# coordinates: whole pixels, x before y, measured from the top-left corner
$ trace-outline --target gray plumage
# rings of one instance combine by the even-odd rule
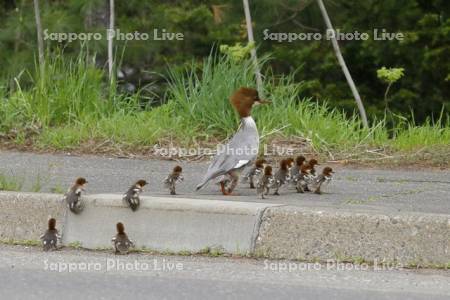
[[[233,171],[240,170],[256,159],[259,147],[259,136],[255,122],[251,116],[240,119],[241,123],[240,127],[236,133],[226,146],[217,153],[210,165],[201,183],[197,185],[197,190],[201,189],[204,186],[211,180],[217,177]]]

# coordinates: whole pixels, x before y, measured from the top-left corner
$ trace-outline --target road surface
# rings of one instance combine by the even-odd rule
[[[200,181],[208,166],[208,162],[179,162],[164,160],[156,160],[122,159],[91,156],[77,156],[41,154],[2,151],[0,155],[0,174],[17,177],[23,183],[23,191],[33,191],[37,185],[43,193],[53,190],[66,191],[77,176],[87,177],[89,183],[87,193],[123,193],[136,179],[144,178],[151,184],[145,189],[145,195],[168,195],[168,191],[164,190],[162,181],[177,163],[183,167],[185,181],[177,186],[179,197],[210,199],[226,199],[230,201],[246,201],[278,203],[308,207],[329,207],[337,209],[400,212],[420,212],[450,214],[450,171],[416,170],[399,170],[355,169],[338,166],[333,166],[336,172],[333,182],[326,190],[324,195],[304,194],[297,194],[292,187],[282,187],[280,196],[271,196],[265,200],[258,199],[252,190],[241,184],[238,189],[239,196],[225,197],[221,195],[217,186],[211,183],[199,192],[194,191],[196,184]]]
[[[407,270],[399,268],[374,270],[373,267],[331,264],[309,264],[297,262],[260,260],[239,258],[175,256],[158,256],[146,254],[132,254],[125,256],[116,256],[108,252],[99,252],[65,249],[46,254],[36,247],[12,246],[0,245],[0,284],[2,299],[176,299],[356,299],[424,299],[428,300],[441,299],[450,299],[450,272],[435,270]]]

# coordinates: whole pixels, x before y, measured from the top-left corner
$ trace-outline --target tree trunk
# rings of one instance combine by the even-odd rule
[[[114,78],[113,73],[113,42],[114,22],[114,17],[115,19],[114,10],[114,0],[109,0],[109,7],[110,9],[109,18],[108,41],[108,72],[110,81],[112,84]]]
[[[331,38],[332,43],[336,56],[344,74],[350,87],[358,107],[362,122],[364,127],[368,127],[368,123],[366,114],[365,109],[357,89],[343,57],[341,52],[337,41],[335,36],[335,32],[331,22],[324,4],[322,0],[317,0],[320,9],[328,31],[332,31],[333,35]]]
[[[258,91],[260,96],[263,97],[263,91],[262,78],[260,70],[258,63],[256,51],[256,44],[251,51],[251,56],[254,66],[255,74],[256,78],[257,88]],[[249,43],[255,44],[254,40],[252,24],[249,5],[248,0],[243,0],[244,9],[245,13],[246,23],[248,38]]]
[[[42,33],[42,28],[40,16],[39,4],[39,0],[34,0],[34,8],[36,24],[37,37],[38,45],[38,49],[39,61],[41,76],[45,75],[44,74],[44,47]]]

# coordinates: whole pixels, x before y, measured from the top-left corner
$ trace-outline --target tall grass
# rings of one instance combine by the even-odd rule
[[[254,86],[254,76],[251,61],[234,62],[223,56],[210,55],[200,63],[193,63],[184,69],[175,68],[169,69],[168,88],[164,104],[158,107],[142,109],[138,104],[138,95],[130,97],[116,94],[110,87],[103,72],[88,62],[87,58],[82,53],[77,59],[67,59],[59,53],[46,59],[45,77],[24,72],[21,76],[28,76],[33,84],[28,88],[23,85],[19,76],[16,80],[16,89],[8,94],[0,85],[0,133],[15,132],[17,144],[29,138],[35,147],[63,149],[76,148],[85,144],[102,144],[106,142],[110,145],[132,149],[151,146],[162,140],[169,140],[182,146],[200,141],[216,141],[231,136],[238,126],[239,121],[228,100],[231,93],[240,86]],[[373,122],[370,128],[364,128],[357,116],[348,117],[342,112],[302,96],[303,84],[294,82],[291,76],[275,76],[267,72],[264,87],[266,97],[272,101],[271,105],[254,107],[253,114],[265,143],[274,138],[299,138],[308,140],[314,150],[327,152],[352,151],[359,147],[373,147],[403,151],[412,151],[423,147],[450,146],[450,125],[441,120],[420,125],[405,121],[398,124],[393,138],[389,137],[384,121]],[[34,128],[34,135],[28,135],[29,128]]]
[[[266,76],[265,91],[273,104],[254,108],[254,116],[262,136],[271,137],[270,133],[274,132],[288,136],[296,136],[309,139],[317,149],[342,147],[352,147],[359,143],[379,143],[386,139],[382,124],[375,124],[371,129],[364,129],[357,117],[348,118],[341,112],[331,109],[325,104],[321,104],[301,97],[302,83],[295,83],[290,75],[277,78]],[[228,101],[229,96],[233,91],[242,86],[254,86],[252,64],[248,61],[237,64],[225,57],[217,57],[211,56],[204,60],[200,68],[192,65],[183,71],[172,72],[170,78],[168,105],[174,107],[178,115],[182,115],[185,122],[199,127],[202,131],[223,136],[232,134],[236,129],[238,122],[237,116],[233,111]]]

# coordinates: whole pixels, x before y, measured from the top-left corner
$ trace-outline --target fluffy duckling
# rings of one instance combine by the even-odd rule
[[[57,243],[60,238],[61,238],[56,227],[56,221],[53,217],[48,220],[48,228],[45,232],[40,238],[42,241],[43,249],[44,251],[55,250],[57,249]]]
[[[262,173],[263,173],[265,165],[268,162],[264,159],[259,159],[255,161],[255,163],[245,175],[242,182],[244,183],[249,182],[251,190],[252,189],[256,188],[254,184],[255,178],[259,178]]]
[[[168,175],[164,181],[164,183],[165,187],[169,189],[171,195],[176,195],[176,189],[175,191],[176,185],[176,183],[180,182],[184,180],[183,176],[181,175],[182,171],[182,167],[177,165],[178,166],[175,166],[171,174]]]
[[[271,188],[275,188],[274,196],[275,195],[279,195],[279,188],[284,184],[290,180],[289,168],[290,162],[288,159],[282,159],[280,163],[280,167],[274,176],[274,182]]]
[[[259,179],[257,182],[257,195],[261,195],[262,200],[266,198],[264,196],[269,194],[270,187],[273,183],[274,182],[274,178],[272,172],[272,167],[267,165],[264,169],[264,173]]]
[[[297,156],[295,160],[295,164],[292,168],[291,171],[291,176],[294,183],[296,183],[299,175],[300,175],[301,168],[304,164],[306,160],[306,159],[304,156],[300,155],[298,156]]]
[[[81,195],[87,183],[88,183],[86,179],[82,177],[80,177],[76,179],[75,183],[68,191],[65,195],[65,200],[69,208],[73,213],[78,214],[82,212],[84,208],[84,203],[83,203]]]
[[[137,181],[134,185],[132,185],[124,195],[123,200],[126,204],[126,205],[130,207],[132,211],[137,211],[140,205],[140,200],[139,196],[143,191],[143,187],[148,184],[147,183],[146,181],[141,179]]]
[[[316,165],[320,165],[316,159],[310,159],[308,162],[308,163],[311,167],[311,175],[316,176],[316,171],[315,167]]]
[[[112,242],[115,250],[115,254],[127,254],[129,251],[130,247],[134,247],[134,243],[130,240],[124,230],[124,225],[120,222],[116,224],[117,234],[112,238]]]
[[[312,177],[311,172],[312,167],[308,164],[304,164],[300,169],[300,173],[297,178],[296,181],[296,189],[298,193],[304,193],[305,191],[309,191],[308,187],[308,183],[310,182]]]
[[[317,194],[321,194],[321,186],[324,184],[328,184],[332,179],[332,175],[334,172],[331,167],[326,167],[322,170],[322,174],[319,175],[314,179],[313,184],[314,193]]]

